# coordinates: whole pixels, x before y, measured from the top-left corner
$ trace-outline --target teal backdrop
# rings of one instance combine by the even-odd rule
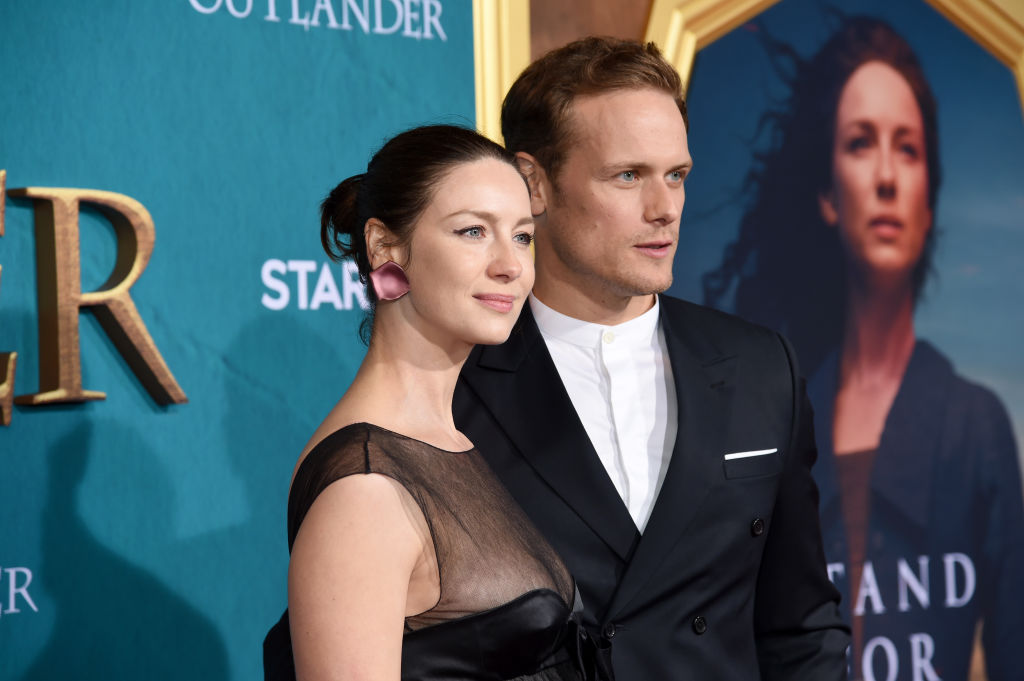
[[[91,313],[80,314],[83,388],[106,392],[106,400],[55,406],[15,406],[10,424],[0,431],[0,679],[260,679],[262,636],[285,608],[287,559],[285,509],[290,473],[304,442],[350,381],[365,349],[357,336],[366,298],[350,267],[328,265],[319,245],[318,203],[342,178],[360,171],[386,137],[417,124],[439,122],[474,125],[472,6],[468,0],[109,0],[101,2],[6,0],[0,6],[0,169],[7,170],[7,187],[73,187],[118,192],[141,202],[152,215],[157,237],[151,261],[130,294],[155,343],[189,402],[161,407],[150,396]],[[0,352],[18,352],[15,395],[39,391],[38,303],[32,202],[7,196],[4,236],[0,238]],[[80,221],[83,292],[101,287],[114,266],[117,244],[109,221],[84,207]]]

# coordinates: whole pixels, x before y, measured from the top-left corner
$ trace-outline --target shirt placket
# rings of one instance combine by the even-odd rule
[[[614,428],[613,437],[615,448],[615,464],[622,482],[621,497],[632,513],[630,502],[632,494],[632,481],[626,455],[629,449],[627,439],[629,430],[628,421],[630,409],[630,386],[626,385],[630,369],[629,348],[612,330],[604,330],[601,337],[600,355],[609,383],[609,400]]]

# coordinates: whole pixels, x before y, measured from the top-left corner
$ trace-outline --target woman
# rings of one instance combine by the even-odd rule
[[[789,333],[810,375],[820,458],[815,473],[821,492],[821,521],[830,575],[844,594],[854,634],[850,662],[852,678],[899,679],[967,679],[976,627],[980,624],[989,679],[1021,678],[1017,649],[1024,638],[1024,593],[1018,577],[1024,573],[1024,517],[1017,450],[1004,406],[993,393],[956,375],[949,361],[914,333],[913,314],[928,273],[936,235],[934,215],[940,181],[935,102],[921,68],[909,45],[885,23],[871,18],[849,17],[813,58],[804,62],[785,46],[772,44],[770,50],[792,76],[788,106],[765,117],[775,146],[758,156],[747,181],[752,195],[736,241],[729,246],[719,268],[704,277],[707,302],[721,303],[735,282],[735,311]]]
[[[533,284],[531,245],[533,230],[527,187],[506,150],[468,129],[433,125],[408,131],[390,140],[372,159],[365,174],[349,178],[336,187],[322,205],[321,237],[326,251],[335,259],[354,258],[375,306],[367,354],[351,386],[314,434],[297,464],[289,496],[289,609],[263,645],[267,679],[574,679],[589,659],[584,635],[571,616],[576,597],[571,577],[555,552],[531,525],[470,443],[454,426],[450,402],[460,369],[475,343],[504,343]]]

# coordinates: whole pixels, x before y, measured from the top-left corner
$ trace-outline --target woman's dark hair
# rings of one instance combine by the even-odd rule
[[[491,158],[505,162],[517,169],[514,156],[499,145],[470,129],[448,125],[433,125],[415,128],[401,133],[389,140],[370,160],[365,173],[347,178],[334,188],[321,204],[321,242],[329,257],[336,261],[351,259],[356,263],[361,283],[366,284],[371,266],[364,234],[365,223],[372,218],[380,220],[394,236],[396,245],[408,244],[414,224],[433,198],[437,186],[447,173],[460,164]],[[371,285],[366,292],[372,308],[378,303]],[[366,341],[370,325],[364,323],[361,334]]]
[[[818,198],[831,190],[834,131],[840,94],[848,79],[863,63],[879,61],[898,71],[910,86],[922,114],[929,188],[928,201],[933,217],[941,179],[935,101],[920,64],[908,43],[889,25],[872,17],[843,17],[837,30],[811,59],[803,59],[789,46],[765,37],[766,48],[776,69],[787,83],[791,94],[779,109],[767,112],[760,120],[758,132],[768,131],[769,149],[757,153],[743,185],[748,204],[736,240],[726,248],[720,266],[702,277],[706,304],[721,304],[735,282],[735,313],[785,332],[794,343],[806,372],[811,373],[829,351],[841,343],[846,299],[844,260],[837,230],[826,226],[820,214]],[[933,225],[912,276],[914,300],[918,301],[931,265],[936,231]]]

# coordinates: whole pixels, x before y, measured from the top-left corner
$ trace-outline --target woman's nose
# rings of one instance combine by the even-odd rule
[[[492,277],[511,281],[517,279],[522,273],[523,269],[523,265],[518,255],[515,251],[516,245],[495,242],[492,247],[494,251],[488,269],[488,274]]]
[[[876,191],[879,198],[885,200],[890,200],[894,198],[896,194],[896,180],[894,164],[893,149],[882,148],[878,156],[878,161],[876,171]]]

